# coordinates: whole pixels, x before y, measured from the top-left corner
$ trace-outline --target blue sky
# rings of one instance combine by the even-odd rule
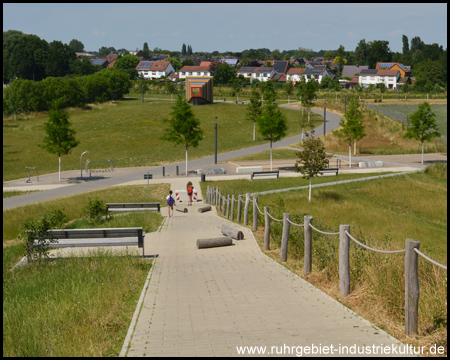
[[[335,50],[342,44],[347,51],[353,51],[360,40],[388,40],[391,51],[402,52],[402,34],[408,36],[409,40],[418,35],[426,44],[437,43],[447,48],[447,4],[386,3],[374,4],[271,4],[264,3],[238,4],[215,3],[187,4],[168,3],[122,4],[109,3],[97,4],[79,4],[3,3],[3,31],[18,30],[28,34],[34,34],[49,42],[56,40],[68,43],[73,39],[80,40],[88,51],[95,51],[104,46],[130,50],[142,49],[145,41],[151,50],[157,47],[173,51],[180,51],[183,43],[191,45],[194,52],[230,51],[237,52],[252,48],[263,48],[285,50],[297,49],[301,47],[315,50]]]

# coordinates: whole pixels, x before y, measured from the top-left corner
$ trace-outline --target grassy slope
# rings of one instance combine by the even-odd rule
[[[62,170],[79,169],[81,152],[86,151],[92,152],[85,159],[100,160],[112,159],[115,167],[126,167],[160,165],[184,160],[184,146],[176,146],[160,139],[166,126],[161,119],[169,117],[173,103],[166,101],[147,101],[143,103],[139,100],[126,100],[113,104],[104,104],[95,106],[94,110],[71,110],[69,120],[76,131],[76,137],[80,142],[79,146],[72,150],[71,154],[62,157]],[[16,122],[10,119],[3,122],[3,181],[26,177],[26,166],[36,167],[41,174],[58,172],[58,157],[50,154],[38,146],[44,137],[43,124],[48,118],[43,112],[27,118],[23,116]],[[201,127],[206,133],[198,148],[190,148],[188,156],[192,159],[214,154],[214,132],[215,116],[217,116],[219,152],[225,152],[259,144],[266,143],[258,134],[256,142],[253,142],[253,124],[245,119],[246,105],[226,104],[217,103],[211,105],[193,107],[194,112],[201,122]],[[282,109],[288,120],[288,136],[301,132],[298,123],[298,111]],[[107,168],[109,163],[105,162],[94,166]],[[322,119],[317,114],[316,119]]]

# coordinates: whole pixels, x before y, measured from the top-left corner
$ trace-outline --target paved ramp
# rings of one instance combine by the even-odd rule
[[[402,344],[311,285],[262,253],[249,229],[230,222],[216,214],[215,210],[205,213],[198,213],[199,204],[194,204],[187,213],[175,212],[175,216],[166,218],[160,232],[146,235],[146,255],[157,255],[149,284],[130,344],[127,356],[239,356],[237,346],[266,346],[265,355],[296,355],[301,347],[312,346],[334,346],[335,357],[340,346],[355,346],[364,347],[401,345]],[[233,246],[205,249],[196,249],[196,239],[222,236],[220,229],[223,224],[238,228],[244,232],[245,240],[233,240]],[[167,216],[167,209],[163,208],[161,213]]]

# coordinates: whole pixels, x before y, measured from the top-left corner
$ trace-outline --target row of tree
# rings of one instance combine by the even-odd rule
[[[50,77],[38,82],[29,80],[19,79],[12,81],[8,87],[4,89],[3,96],[3,114],[9,114],[36,111],[48,111],[56,99],[59,108],[76,107],[81,107],[87,104],[119,99],[129,92],[130,84],[129,75],[119,69],[108,68],[94,74],[82,77]]]

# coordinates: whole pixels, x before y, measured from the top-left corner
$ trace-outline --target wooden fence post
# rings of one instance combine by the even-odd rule
[[[258,211],[257,204],[258,198],[255,194],[253,197],[253,231],[256,231],[258,227]]]
[[[234,221],[234,215],[235,199],[235,195],[232,195],[231,200],[231,221]]]
[[[288,213],[283,213],[283,225],[282,236],[280,254],[280,262],[285,262],[287,261],[288,241],[289,240],[290,222],[288,221],[290,218],[290,214]]]
[[[349,295],[350,291],[350,282],[349,259],[349,242],[350,240],[348,236],[345,232],[346,229],[350,233],[350,225],[340,225],[340,233],[339,256],[339,271],[340,287],[340,291],[341,295],[345,297]]]
[[[312,229],[309,224],[312,224],[313,217],[308,215],[307,215],[305,216],[304,217],[304,274],[306,275],[310,273],[311,272],[312,262]]]
[[[409,335],[413,333],[418,333],[418,308],[420,291],[419,287],[418,270],[418,255],[413,249],[420,249],[420,242],[413,239],[406,239],[405,266],[405,334]]]
[[[264,241],[264,244],[265,250],[270,250],[270,226],[269,207],[267,206],[264,207],[265,221]]]
[[[238,202],[237,217],[237,221],[239,224],[241,220],[242,204],[243,200],[242,199],[242,195],[238,195]]]
[[[221,194],[219,191],[217,194],[217,200],[218,212],[220,212],[221,206],[220,208],[221,202]]]
[[[226,218],[229,219],[230,211],[230,196],[228,193],[227,198],[227,203],[226,214]]]
[[[250,197],[250,193],[246,193],[246,196],[244,210],[244,225],[248,225],[248,215],[249,207]]]
[[[222,197],[222,215],[225,215],[225,205],[226,199],[225,195],[223,196]]]

